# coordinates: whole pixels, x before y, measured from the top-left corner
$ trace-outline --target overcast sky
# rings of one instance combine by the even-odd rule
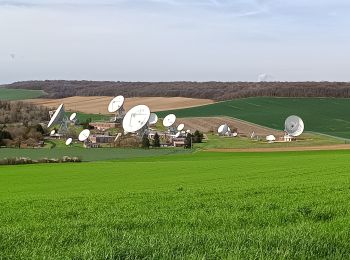
[[[0,83],[24,80],[47,79],[69,79],[143,81],[167,81],[180,80],[203,81],[257,81],[258,78],[285,81],[323,80],[336,81],[350,81],[350,0],[150,0],[34,0],[0,1]]]

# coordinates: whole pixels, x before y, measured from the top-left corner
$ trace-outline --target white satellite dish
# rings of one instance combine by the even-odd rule
[[[163,120],[163,126],[166,127],[170,127],[174,124],[176,120],[176,116],[174,114],[170,114],[166,116]]]
[[[299,136],[303,133],[304,129],[304,125],[303,121],[300,117],[293,115],[291,116],[289,116],[285,121],[285,130],[288,134],[289,135],[295,137]]]
[[[189,129],[185,132],[187,133],[191,133],[191,130]]]
[[[185,125],[184,124],[180,124],[177,128],[178,131],[180,132],[184,129]]]
[[[231,133],[231,131],[230,127],[227,127],[227,132],[230,133]]]
[[[65,113],[64,109],[64,105],[62,103],[57,109],[51,118],[48,124],[48,127],[52,127],[51,126],[56,124],[61,123],[61,122],[63,119]]]
[[[73,142],[72,138],[68,138],[65,143],[67,147],[68,146],[72,143],[72,140]]]
[[[81,141],[83,142],[85,141],[89,138],[90,134],[90,130],[86,129],[85,129],[81,131],[78,138],[80,142]]]
[[[77,113],[72,113],[69,118],[70,121],[74,121],[76,119]]]
[[[276,139],[274,135],[269,135],[267,136],[266,137],[266,141],[270,142],[274,142]]]
[[[237,137],[238,135],[239,134],[235,132],[231,135],[234,137]]]
[[[177,132],[174,137],[177,138],[181,135],[181,132]]]
[[[108,108],[108,111],[111,113],[113,113],[117,111],[123,106],[125,99],[123,96],[118,96],[114,98],[110,101]]]
[[[149,123],[150,125],[154,125],[158,122],[158,118],[157,114],[153,113],[152,112],[150,116]]]
[[[146,126],[147,126],[149,120],[151,115],[149,107],[145,105],[138,105],[129,110],[125,116],[123,120],[123,128],[125,132],[134,133],[140,130]]]
[[[221,135],[225,134],[226,132],[227,134],[228,128],[229,128],[227,124],[223,124],[225,125],[221,125],[218,129],[218,133]]]

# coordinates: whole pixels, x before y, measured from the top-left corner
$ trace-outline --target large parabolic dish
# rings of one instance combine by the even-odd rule
[[[226,134],[228,130],[228,128],[229,128],[227,124],[223,124],[225,125],[221,125],[218,129],[218,134]]]
[[[61,121],[62,121],[65,114],[64,106],[62,103],[57,109],[51,118],[48,124],[48,127],[50,127],[57,124],[61,123]]]
[[[166,116],[163,120],[163,126],[166,127],[170,127],[174,124],[176,120],[176,116],[174,114],[170,114]]]
[[[303,133],[304,129],[304,125],[303,121],[300,117],[293,115],[291,116],[289,116],[285,121],[285,131],[291,136],[295,137],[299,136]]]
[[[109,112],[112,113],[116,112],[123,106],[125,99],[123,96],[118,96],[114,98],[113,98],[109,104],[108,109]]]
[[[90,130],[86,129],[85,129],[81,131],[78,138],[79,140],[79,141],[83,142],[87,140],[89,138],[90,134]]]
[[[151,113],[149,107],[145,105],[138,105],[129,110],[126,114],[123,120],[123,127],[124,131],[130,133],[134,133],[140,130],[148,124],[150,117]]]

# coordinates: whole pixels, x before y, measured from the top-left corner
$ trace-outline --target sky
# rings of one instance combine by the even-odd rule
[[[78,80],[153,81],[255,81],[262,80],[293,81],[350,81],[350,0],[137,0],[12,0],[0,1],[0,83],[8,83],[16,81],[57,79]]]

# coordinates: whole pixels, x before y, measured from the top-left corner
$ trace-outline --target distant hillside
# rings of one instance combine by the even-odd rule
[[[52,98],[62,98],[72,96],[113,96],[121,94],[127,97],[148,96],[176,97],[177,96],[195,98],[201,98],[219,100],[228,100],[238,98],[262,96],[285,97],[350,97],[350,83],[338,82],[241,82],[144,82],[140,82],[78,81],[27,81],[4,85],[8,88],[42,90],[48,93],[47,97]]]

